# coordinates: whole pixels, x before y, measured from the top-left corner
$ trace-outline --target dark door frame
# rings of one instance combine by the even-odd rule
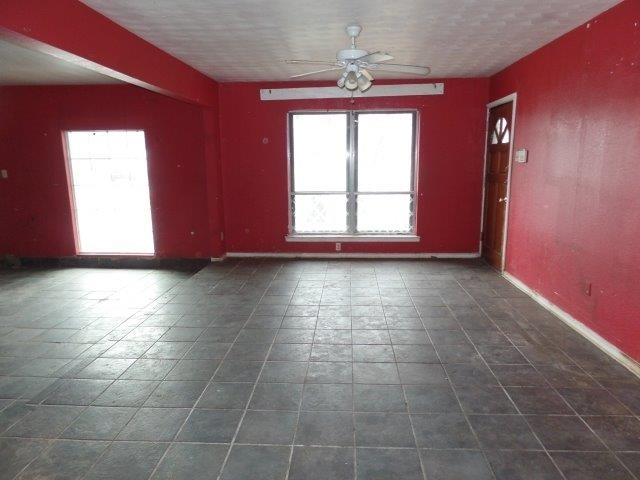
[[[511,102],[513,103],[512,107],[512,111],[509,154],[509,165],[507,177],[507,199],[505,209],[505,216],[503,228],[503,233],[502,254],[500,271],[502,274],[505,270],[506,251],[508,230],[509,212],[511,193],[511,184],[515,131],[517,99],[517,92],[515,92],[487,104],[486,109],[485,132],[484,139],[485,145],[483,169],[481,212],[479,250],[478,249],[479,256],[482,256],[482,237],[484,226],[485,209],[486,185],[488,146],[488,137],[490,128],[489,123],[490,110],[495,107]]]

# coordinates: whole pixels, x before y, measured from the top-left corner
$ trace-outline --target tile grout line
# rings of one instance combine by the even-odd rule
[[[505,335],[507,342],[503,345],[509,345],[509,348],[513,348],[513,353],[518,352],[526,358],[521,359],[525,362],[518,365],[528,365],[531,369],[531,373],[536,372],[535,375],[542,375],[542,379],[545,385],[551,386],[549,390],[562,399],[563,405],[566,405],[569,411],[565,414],[558,416],[575,416],[580,419],[582,425],[586,425],[586,427],[604,446],[606,450],[548,450],[540,440],[540,438],[534,430],[527,419],[528,417],[543,416],[543,413],[535,413],[528,415],[524,415],[514,400],[509,392],[512,390],[511,383],[507,378],[504,382],[499,380],[503,377],[502,371],[497,368],[501,365],[512,365],[498,357],[497,362],[489,363],[492,360],[484,355],[491,352],[491,348],[499,348],[497,347],[484,347],[483,344],[494,345],[493,341],[487,342],[479,341],[478,343],[471,341],[470,334],[475,332],[472,317],[461,316],[461,320],[465,320],[469,327],[463,327],[459,324],[460,331],[473,347],[472,351],[479,355],[480,362],[476,363],[480,368],[483,364],[487,368],[490,373],[498,382],[496,386],[496,395],[498,392],[498,387],[514,406],[515,414],[521,417],[531,433],[542,448],[528,449],[524,450],[513,449],[513,451],[518,451],[524,452],[528,451],[545,452],[548,458],[549,456],[552,463],[564,478],[564,473],[562,473],[551,455],[551,452],[593,452],[610,453],[617,460],[612,460],[627,470],[630,470],[618,456],[616,452],[611,449],[589,425],[587,421],[591,417],[597,416],[631,418],[638,420],[638,416],[633,411],[629,411],[629,415],[625,414],[610,414],[604,413],[588,414],[590,413],[581,414],[575,409],[558,389],[571,388],[575,387],[572,382],[580,379],[579,375],[584,375],[585,380],[588,379],[594,381],[593,388],[600,388],[604,396],[604,392],[617,402],[624,406],[626,412],[629,410],[625,402],[618,401],[618,396],[613,394],[610,388],[615,388],[619,383],[610,383],[604,384],[600,382],[606,378],[602,375],[608,370],[595,370],[599,364],[595,363],[591,359],[598,360],[594,357],[589,357],[587,351],[583,352],[580,348],[580,344],[575,342],[571,343],[572,338],[567,337],[568,343],[565,341],[557,345],[554,340],[550,339],[550,335],[554,333],[554,329],[551,320],[541,319],[540,325],[529,323],[535,320],[536,311],[532,309],[528,309],[523,305],[524,312],[516,311],[518,317],[512,318],[502,317],[501,310],[496,310],[496,308],[504,308],[506,313],[511,313],[506,310],[508,307],[515,308],[510,302],[507,294],[501,295],[500,285],[494,286],[494,283],[488,282],[491,288],[485,290],[478,282],[483,279],[481,270],[479,273],[472,273],[472,276],[457,275],[460,270],[452,269],[443,270],[443,273],[451,274],[452,278],[456,285],[462,289],[470,298],[474,303],[469,302],[469,308],[478,307],[482,314],[487,317],[491,330],[487,330],[488,333],[495,327],[495,331]],[[250,296],[253,295],[251,302],[257,301],[256,307],[254,307],[251,313],[243,313],[243,315],[249,315],[243,326],[238,326],[241,324],[234,324],[234,328],[239,328],[240,330],[232,342],[223,356],[223,359],[219,360],[220,364],[216,368],[208,381],[204,382],[205,387],[198,398],[199,400],[208,386],[212,383],[215,375],[218,371],[224,359],[229,360],[230,350],[234,345],[238,345],[236,342],[240,333],[244,329],[249,328],[249,324],[257,309],[260,304],[260,300],[256,300],[259,293],[258,288],[262,288],[261,285],[265,285],[265,275],[262,275],[260,268],[265,265],[269,266],[271,264],[265,262],[255,263],[249,263],[249,265],[243,262],[232,265],[233,269],[225,271],[225,276],[217,278],[208,278],[209,282],[213,282],[214,285],[220,282],[224,282],[224,279],[229,277],[233,271],[242,270],[239,275],[235,276],[226,286],[230,288],[225,292],[231,295],[236,295],[229,289],[233,288],[238,289],[247,286],[251,287],[244,292]],[[524,355],[522,352],[524,345],[530,345],[535,346],[539,344],[534,331],[540,335],[539,340],[542,346],[551,350],[557,349],[558,353],[562,352],[571,363],[576,362],[574,367],[567,372],[569,374],[575,369],[576,379],[569,375],[566,380],[570,383],[562,387],[565,382],[561,383],[554,382],[561,386],[555,387],[547,377],[541,373],[542,369],[542,363],[538,364],[533,364],[529,359],[530,355]],[[422,315],[417,307],[415,300],[422,295],[426,295],[418,291],[414,292],[407,287],[408,283],[415,286],[411,288],[419,289],[418,281],[431,278],[436,282],[436,278],[432,275],[439,272],[433,271],[431,277],[427,274],[431,273],[422,262],[419,263],[422,269],[418,271],[404,268],[402,266],[396,267],[396,274],[398,272],[410,299],[414,309],[418,311],[417,318],[422,319]],[[252,383],[253,387],[251,394],[243,411],[242,417],[239,421],[234,437],[235,438],[238,434],[245,416],[248,410],[265,411],[281,411],[279,410],[257,409],[249,409],[250,402],[254,395],[258,386],[258,382],[269,359],[269,355],[275,344],[275,335],[274,340],[270,343],[267,351],[267,355],[262,363],[258,376],[254,382],[241,382],[244,383]],[[191,416],[197,404],[196,400],[178,431],[174,436],[172,440],[156,442],[141,440],[135,442],[146,443],[157,443],[166,445],[164,452],[156,464],[151,474],[157,473],[159,466],[163,462],[168,451],[177,441],[177,436],[183,429],[185,424]],[[123,341],[124,336],[136,329],[137,327],[144,326],[144,321],[139,312],[131,315],[129,319],[123,320],[120,326],[127,324],[127,328],[121,328],[120,330],[127,330],[123,333],[119,332],[117,339],[113,341],[109,347],[113,348],[118,342]],[[18,474],[22,474],[25,468],[29,468],[37,459],[41,457],[52,448],[56,441],[91,442],[89,439],[61,439],[59,434],[52,438],[40,438],[40,440],[45,440],[45,446],[42,451],[37,454],[34,460],[28,463]],[[294,449],[299,446],[305,446],[301,444],[299,445],[295,442],[295,437],[299,424],[301,412],[305,411],[301,399],[297,409],[297,419],[295,427],[293,440],[291,444],[280,445],[283,447],[291,447],[287,472],[291,469]],[[390,277],[385,277],[385,271],[380,270],[383,266],[373,267],[376,284],[378,287],[378,295],[380,295],[379,281],[389,281],[389,288],[392,289],[392,284],[395,280]],[[456,311],[453,315],[457,323],[458,315],[466,313],[457,307],[458,303],[456,303],[457,297],[453,294],[453,298],[445,297],[450,299],[445,303],[445,307],[450,313]],[[351,389],[352,395],[351,410],[355,428],[355,417],[358,412],[356,409],[356,398],[355,391],[356,387],[354,371],[352,366],[352,384]],[[400,378],[398,383],[402,389],[402,392],[409,417],[414,438],[416,442],[416,448],[420,451],[417,444],[416,433],[413,423],[411,420],[411,414],[408,410],[407,391]],[[322,293],[319,308],[323,307],[323,298],[325,293],[329,291],[326,282],[332,272],[329,271],[330,267],[330,263],[328,268],[326,263],[324,263],[324,282],[322,286]],[[220,443],[220,445],[227,445],[229,448],[225,457],[225,466],[229,456],[233,445],[269,445],[274,446],[274,444],[248,443],[237,442],[232,441],[232,444],[224,443]],[[355,365],[357,357],[353,342],[353,337],[354,327],[353,318],[350,314],[351,323],[350,329],[352,337],[351,348],[351,365]],[[118,377],[114,377],[110,379],[109,386],[123,377],[126,373],[138,360],[142,359],[142,355],[132,359],[133,363],[126,368]],[[521,329],[523,333],[528,332],[532,335],[532,338],[535,343],[523,343],[516,336]],[[171,370],[164,374],[162,379],[156,380],[157,384],[152,388],[147,396],[147,401],[156,392]],[[423,322],[422,327],[426,331],[427,337],[430,340],[441,366],[445,367],[438,351],[433,343],[433,339]],[[392,350],[394,361],[396,364],[396,370],[399,376],[398,355],[402,355],[401,351],[396,352],[395,344],[390,341],[390,345]],[[76,405],[76,407],[86,407],[71,422],[64,430],[77,422],[80,417],[86,412],[86,410],[92,407],[91,403],[88,405]],[[120,318],[117,316],[110,317],[108,312],[103,309],[100,311],[108,316],[91,317],[91,323],[99,322],[102,319],[106,320],[110,318]],[[184,352],[180,358],[176,358],[177,364],[195,347],[197,338],[189,342],[191,345]],[[356,443],[356,432],[354,427],[354,438],[353,442],[354,448],[354,475],[357,475],[357,470],[356,461],[357,463],[356,451],[357,447]],[[448,379],[450,387],[454,394],[459,407],[462,408],[462,404],[456,390],[451,382],[451,379]],[[161,405],[145,407],[145,402],[137,408],[134,407],[135,413],[144,408],[152,409],[161,408],[168,408]],[[407,447],[361,447],[362,449],[379,448],[385,448],[409,451],[414,450]],[[224,302],[217,306],[225,311],[229,311],[233,301],[229,298],[230,302]],[[192,274],[189,278],[180,280],[168,289],[174,288],[182,283],[189,282],[196,274]],[[511,413],[506,414],[476,413],[471,413],[472,416],[493,415],[497,416],[504,415],[515,415]],[[470,428],[477,440],[476,433],[470,425],[468,415],[462,410],[463,417],[465,417]],[[97,457],[100,459],[113,443],[117,443],[114,437],[108,444],[104,452]],[[4,408],[8,408],[19,403],[19,399],[10,399],[11,403],[7,404]],[[297,284],[304,280],[305,270],[301,270],[298,276]],[[385,322],[387,332],[390,332],[390,326],[387,321],[386,312],[383,311],[383,318]],[[310,354],[306,361],[306,372],[309,373],[310,364],[312,358]],[[40,407],[49,406],[43,403],[47,399],[43,397],[35,406]],[[41,337],[45,340],[36,343],[47,345],[46,338],[53,338],[54,332],[46,337]],[[284,327],[282,317],[278,328],[274,329],[276,334]],[[46,334],[48,330],[54,329],[55,325],[52,327],[47,327],[38,337]],[[71,359],[67,364],[72,363],[74,360],[82,358],[83,354],[78,354],[75,358]],[[493,292],[498,303],[492,303],[492,296],[489,291]],[[318,270],[311,269],[308,274],[311,277],[314,275]],[[37,318],[43,318],[46,322],[48,317],[46,312]],[[133,322],[129,320],[134,319],[141,322],[131,328]],[[276,280],[272,277],[266,288],[269,289],[268,285],[272,285]],[[624,378],[620,376],[619,385],[624,386]],[[401,315],[402,311],[399,306],[399,310],[394,310],[393,313]],[[351,269],[349,275],[351,275],[351,271],[358,275],[362,272]],[[34,328],[25,328],[29,331],[34,330],[37,324],[30,325]],[[49,358],[42,355],[38,355],[33,359],[44,358]],[[424,475],[426,475],[422,462],[422,458],[419,456]],[[437,451],[441,449],[434,448],[426,448],[423,450],[432,450]],[[462,386],[470,385],[466,380],[461,383]],[[94,354],[99,355],[105,354],[103,352],[95,353],[99,350],[96,348]],[[89,471],[95,467],[95,462],[89,466]],[[146,278],[152,277],[152,273],[145,273]],[[313,337],[310,345],[312,349],[315,344]],[[201,442],[183,442],[187,444],[198,444]],[[510,448],[496,449],[497,450],[512,451]],[[266,268],[267,275],[271,272],[276,271]],[[463,451],[467,449],[453,449],[449,448],[444,450],[458,450]],[[205,298],[199,301],[207,306]],[[390,305],[405,305],[402,303],[390,303]],[[49,395],[59,389],[54,389],[46,394]],[[486,460],[485,450],[481,448],[481,451]],[[280,263],[279,271],[283,271],[283,265]],[[91,345],[97,346],[101,340],[99,340]],[[161,340],[157,339],[151,344],[154,345]],[[574,354],[570,354],[565,351],[565,347]],[[119,432],[132,420],[130,419],[119,431]],[[395,328],[402,328],[402,326],[393,324]],[[618,382],[618,377],[614,376],[613,381]],[[204,282],[199,282],[196,286],[204,285]],[[349,305],[353,299],[349,294]],[[549,414],[545,416],[551,417],[557,416],[553,414]],[[264,298],[266,292],[263,292],[260,299]],[[29,438],[27,437],[5,437],[8,438]],[[226,409],[219,409],[212,407],[213,410],[228,410]],[[394,293],[389,293],[394,301]],[[578,360],[575,360],[572,355],[577,355]],[[331,448],[338,448],[341,446],[328,446]],[[442,278],[448,278],[443,275],[438,281],[442,281]],[[80,315],[80,310],[77,309],[76,315]],[[19,423],[23,417],[22,417],[13,424]],[[620,453],[633,450],[620,450]],[[484,325],[476,325],[476,327],[482,328]],[[93,359],[98,358],[111,358],[98,356]],[[368,279],[369,272],[364,272]],[[171,326],[167,326],[167,331],[170,331]],[[220,474],[222,476],[224,468],[222,468]],[[405,360],[406,362],[413,363],[411,360]],[[39,391],[38,398],[43,394]],[[34,344],[27,339],[27,343]],[[93,350],[89,346],[86,350]],[[155,311],[162,308],[160,305]],[[181,317],[188,316],[183,313]],[[601,375],[597,377],[593,376],[590,372],[594,375]],[[309,445],[314,447],[322,445]],[[51,342],[54,343],[66,343],[64,342]],[[294,382],[281,382],[284,383],[296,383]],[[354,279],[350,276],[350,282]],[[337,278],[334,283],[340,281]],[[617,374],[613,370],[611,374]],[[289,305],[292,301],[290,296]],[[602,367],[608,366],[603,363]],[[259,324],[254,326],[260,328]],[[72,319],[77,317],[69,316]],[[64,365],[61,369],[67,368]],[[95,441],[103,442],[100,439]],[[629,445],[622,445],[628,448]],[[253,270],[249,270],[253,265]],[[354,313],[351,309],[349,313]],[[613,405],[612,403],[603,405]],[[534,422],[534,417],[530,419]],[[207,444],[210,442],[203,442],[202,443]],[[313,281],[312,277],[308,279]],[[421,328],[416,326],[412,328]],[[153,347],[149,346],[147,350]],[[418,365],[422,362],[416,362]],[[540,455],[541,460],[544,458]],[[277,273],[273,274],[277,277]],[[381,274],[384,278],[380,278]],[[458,292],[450,292],[455,294]],[[507,295],[506,299],[503,295]],[[133,311],[130,307],[129,311]],[[149,314],[153,316],[153,312]],[[223,326],[222,322],[219,326]],[[313,330],[317,331],[317,327]],[[118,330],[117,326],[114,330]],[[530,326],[531,330],[527,330]],[[307,384],[303,383],[303,387]],[[328,344],[331,344],[331,339]],[[49,377],[41,377],[44,378],[51,378]],[[573,411],[573,414],[568,413]],[[326,304],[331,305],[330,302]],[[559,371],[560,374],[564,372]],[[494,386],[491,384],[484,384],[489,385]],[[634,475],[629,471],[632,476]],[[446,291],[442,293],[448,293]],[[442,295],[438,295],[442,298]],[[187,325],[187,328],[191,325]],[[451,328],[454,328],[452,324]],[[266,326],[262,328],[268,328]],[[480,353],[481,351],[486,353]],[[186,408],[182,410],[188,410]],[[60,323],[59,321],[56,325]],[[542,329],[541,331],[538,327]],[[109,336],[108,334],[105,338]],[[132,417],[136,414],[134,413]]]
[[[48,442],[61,441],[79,443],[109,443],[109,440],[73,439],[61,439],[49,437],[1,437],[8,439],[15,439],[38,440]],[[426,450],[436,452],[445,452],[449,451],[464,452],[479,452],[481,449],[469,447],[420,447],[421,450]],[[290,443],[270,443],[248,442],[237,442],[233,445],[248,446],[273,446],[289,448],[293,445]],[[360,445],[359,449],[379,450],[383,449],[403,451],[413,451],[417,448],[411,447],[383,446],[385,447]],[[350,446],[340,445],[313,444],[293,443],[294,447],[330,448],[337,449],[351,448]],[[161,441],[147,440],[121,440],[117,443],[133,443],[170,445],[174,442],[170,440]],[[608,453],[604,450],[582,449],[583,450],[563,449],[559,449],[552,452],[573,453]],[[220,442],[186,441],[178,444],[195,445],[211,445],[228,446],[230,443]],[[515,448],[500,448],[495,451],[523,452],[521,451],[545,453],[543,448],[536,448],[524,450]],[[634,450],[621,450],[621,452],[628,453],[638,453]],[[286,411],[280,410],[277,412],[282,412],[295,413],[295,411]],[[407,415],[404,413],[398,412],[393,415]],[[361,412],[364,413],[386,413],[384,412]],[[501,414],[497,416],[508,416],[511,414]],[[427,414],[417,414],[420,415],[429,415]]]
[[[476,444],[493,478],[495,479],[496,475],[492,466],[488,459],[485,451],[483,448],[476,431],[471,423],[459,397],[458,393],[445,367],[445,363],[443,362],[433,341],[428,329],[425,326],[425,331],[433,346],[437,357],[438,358],[447,378],[448,385],[453,393],[461,413],[476,442]],[[460,327],[460,330],[463,331],[462,325],[458,321],[455,315],[448,304],[441,295],[438,288],[435,289],[438,291],[438,296],[442,302],[442,304],[450,313],[452,317]],[[416,309],[422,324],[422,314]],[[411,294],[411,291],[409,293],[415,308],[415,303]],[[451,278],[455,281],[455,277],[451,274]]]
[[[60,439],[60,435],[59,435],[49,441],[49,445],[41,452],[23,467],[13,478],[17,478],[32,464],[45,453],[52,448],[56,441],[63,440],[71,440],[69,439]],[[108,445],[105,448],[101,453],[101,454],[96,457],[95,461],[93,461],[85,473],[81,477],[81,478],[85,478],[86,476],[91,470],[100,460],[103,457],[107,450],[109,450],[114,441],[117,436],[117,433],[116,436],[110,441],[108,441]],[[67,426],[60,434],[63,434],[72,424],[76,422],[83,413],[88,410],[91,405],[86,405],[83,409]],[[108,385],[110,386],[116,381],[118,377],[117,376],[115,380],[114,378],[111,383]],[[79,354],[77,358],[81,358],[82,354]],[[108,388],[110,387],[106,387],[103,391],[102,394]],[[133,417],[135,414],[135,412],[129,420],[130,421]],[[121,323],[124,323],[128,320],[126,319]],[[119,434],[122,429],[121,428],[118,432],[118,434]],[[100,341],[98,340],[94,345],[98,343]],[[89,349],[92,347],[88,347],[85,351]],[[180,283],[182,282],[178,282],[176,285]],[[98,358],[102,358],[100,357],[95,357]],[[39,406],[42,403],[40,402]],[[106,337],[108,334],[104,336]],[[134,313],[132,316],[135,315]],[[89,364],[92,363],[91,361]],[[44,401],[45,399],[41,400]],[[78,374],[80,370],[79,369]],[[124,372],[121,373],[124,374]],[[117,328],[119,327],[114,327]]]
[[[122,427],[118,431],[107,447],[91,466],[87,470],[84,475],[82,475],[81,479],[85,479],[92,470],[99,462],[106,453],[116,441],[118,436],[130,423],[140,410],[144,407],[144,403],[150,398],[153,393],[159,386],[162,381],[161,379],[155,388],[149,394],[142,403],[139,408],[137,407],[136,411]],[[167,447],[159,459],[154,468],[151,472],[148,478],[152,476],[166,455],[171,446],[172,442],[167,442]],[[172,289],[179,285],[189,281],[198,273],[207,267],[203,267],[203,269],[201,269],[179,282],[170,289]],[[221,280],[233,272],[237,268],[236,264],[226,275],[219,280]],[[185,424],[189,417],[190,413],[185,417]],[[166,443],[164,442],[150,442],[153,443]],[[165,378],[170,372],[170,371],[165,374]],[[180,360],[173,366],[177,366]],[[184,318],[184,314],[180,317],[180,318]],[[220,364],[216,369],[219,368]],[[179,430],[183,427],[181,426]],[[219,363],[222,364],[222,361]],[[117,379],[113,381],[115,382]],[[206,391],[206,385],[205,388]]]
[[[633,478],[638,480],[638,476],[621,460],[616,451],[609,447],[607,443],[603,441],[601,437],[588,423],[584,418],[586,416],[599,416],[597,415],[587,415],[578,413],[575,409],[564,397],[552,383],[545,379],[553,391],[557,394],[582,422],[587,428],[607,449]],[[612,393],[610,389],[601,383],[595,378],[578,363],[574,361],[573,357],[566,352],[543,332],[539,330],[537,326],[531,322],[525,314],[521,314],[528,323],[541,335],[548,340],[571,361],[573,361],[575,366],[584,374],[598,385],[613,398],[620,403],[629,411],[630,415],[638,420],[640,416],[633,412]],[[538,369],[538,365],[529,362],[535,371],[544,376]],[[518,345],[512,344],[520,353],[526,357],[521,351]],[[599,415],[602,416],[618,416],[616,415]],[[513,307],[508,301],[506,302]]]
[[[625,463],[621,461],[616,452],[610,448],[608,444],[602,440],[601,436],[588,424],[583,417],[587,415],[579,414],[577,410],[572,406],[552,383],[538,370],[537,365],[527,359],[520,349],[504,331],[501,326],[496,323],[486,311],[483,305],[476,301],[474,297],[468,293],[468,292],[461,283],[460,285],[474,300],[482,311],[491,321],[496,327],[508,340],[511,345],[522,355],[529,361],[529,365],[539,374],[543,377],[549,388],[562,399],[562,400],[574,414],[582,423],[605,447],[607,451],[615,457],[618,462],[633,478],[637,480],[637,477]],[[522,315],[528,324],[540,334],[547,339],[559,349],[565,355],[571,360],[574,360],[566,352],[559,347],[533,324],[529,320],[526,315]],[[615,399],[618,400],[610,391],[594,378],[577,363],[575,364],[583,373],[596,382],[605,391]],[[529,427],[534,433],[537,439],[538,436],[524,415],[520,413]],[[557,465],[551,454],[547,451],[552,460],[553,464],[561,471]],[[488,368],[493,372],[491,366],[487,363]],[[503,387],[507,395],[511,398],[506,389]],[[637,415],[629,415],[637,418]],[[623,404],[628,411],[629,409]],[[562,451],[560,450],[552,450],[555,451]],[[564,476],[563,472],[560,473]]]
[[[295,439],[299,425],[300,418],[300,414],[302,410],[302,404],[304,399],[304,395],[307,383],[306,380],[311,362],[312,355],[315,336],[315,332],[317,328],[317,322],[318,316],[316,313],[316,323],[314,329],[314,336],[311,340],[311,346],[308,359],[306,362],[305,375],[303,381],[301,394],[296,417],[296,422],[292,438],[292,442],[288,462],[287,469],[284,480],[288,480],[291,474],[291,470],[293,463],[293,457],[296,444]],[[295,295],[295,291],[297,290],[300,283],[300,279],[302,278],[302,272],[294,289],[294,293],[289,300],[287,307],[291,306],[291,301]],[[324,287],[320,299],[320,306],[322,299],[322,295],[324,292]],[[286,317],[286,309],[285,311],[285,319]],[[279,333],[280,328],[278,330]]]
[[[230,442],[228,450],[222,463],[216,479],[221,480],[239,432],[242,426],[251,401],[253,397],[256,388],[274,344],[280,327],[278,327],[268,349],[264,360],[256,378],[253,383],[253,387],[248,398],[233,436]],[[283,268],[284,263],[280,263],[278,270],[272,277],[270,281],[248,318],[244,325],[246,325],[253,316],[261,300],[265,297],[270,285],[273,283],[274,279]],[[240,334],[241,329],[236,337],[229,350],[230,351]],[[262,261],[257,264],[260,265]],[[213,375],[211,380],[213,380]]]
[[[573,413],[573,415],[565,415],[559,414],[556,416],[562,416],[577,417],[582,423],[604,446],[607,450],[597,450],[597,452],[603,452],[607,451],[614,456],[619,463],[633,478],[637,480],[637,477],[618,456],[616,452],[610,448],[608,444],[602,440],[601,436],[585,421],[584,416],[593,416],[581,414],[570,404],[560,392],[538,369],[536,364],[529,362],[529,364],[536,372],[542,376],[547,384],[548,388],[561,398],[564,403]],[[615,399],[618,400],[611,392],[577,364],[575,364],[583,373],[593,380]],[[519,346],[512,342],[510,338],[505,334],[516,350],[522,355],[526,357],[519,348]],[[535,330],[546,338],[548,337],[538,330],[536,326],[530,323]],[[631,415],[603,415],[606,416],[630,416],[637,418],[631,411]],[[573,360],[567,353],[560,349],[570,360]],[[499,330],[504,334],[504,331],[496,324]],[[485,308],[479,305],[483,312]],[[534,416],[540,414],[529,414]],[[554,452],[563,450],[553,450]],[[554,416],[552,413],[548,416]],[[525,419],[528,425],[530,423]],[[579,453],[579,450],[574,451]],[[629,409],[623,404],[625,408]],[[525,316],[528,323],[529,321]],[[555,460],[553,462],[555,466]]]
[[[396,368],[405,405],[416,449],[416,453],[418,457],[418,461],[420,466],[423,479],[427,480],[427,475],[426,471],[418,443],[412,416],[409,410],[409,405],[405,389],[405,385],[400,377],[400,372],[398,366],[398,362],[395,350],[392,344],[392,349],[394,357],[394,361]],[[419,313],[416,307],[403,275],[398,268],[398,274],[410,300],[412,306],[416,313],[417,317],[422,325],[423,329],[431,342],[431,339],[426,328],[425,328]],[[386,310],[385,312],[385,322],[386,320]],[[432,347],[433,343],[431,343]]]
[[[532,427],[530,423],[513,400],[506,389],[502,384],[499,379],[484,358],[473,341],[466,330],[463,325],[462,329],[464,333],[473,346],[482,362],[487,368],[495,379],[499,387],[508,398],[514,407],[517,413],[525,423],[536,440],[542,447],[547,457],[552,463],[563,479],[567,480],[566,477],[544,444],[540,439],[538,435]],[[473,301],[480,309],[485,316],[508,341],[513,347],[513,343],[510,339],[486,312],[482,306],[476,300],[463,286],[457,278],[456,282],[462,289]],[[455,312],[452,311],[455,317]]]
[[[356,424],[356,410],[355,406],[356,402],[355,394],[355,374],[354,370],[355,364],[355,351],[353,341],[353,317],[351,314],[350,318],[351,346],[352,384],[352,415],[351,413],[353,429],[352,435],[353,437],[353,470],[354,480],[358,480],[358,448]],[[352,263],[349,261],[349,297],[350,313],[353,313],[351,309],[352,299]],[[376,280],[376,287],[379,296],[379,287]],[[385,320],[385,326],[386,324],[386,318]]]

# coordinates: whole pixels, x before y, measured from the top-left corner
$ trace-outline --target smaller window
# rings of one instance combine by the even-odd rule
[[[147,167],[147,156],[144,131],[109,130],[105,131],[67,131],[68,158],[79,253],[86,254],[154,254],[154,244]]]
[[[495,145],[498,144],[508,144],[510,141],[510,133],[508,127],[508,122],[504,117],[500,117],[496,122],[492,133],[491,140],[491,144]]]

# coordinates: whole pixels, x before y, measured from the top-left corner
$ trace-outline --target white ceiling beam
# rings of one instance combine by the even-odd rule
[[[442,95],[444,92],[444,83],[421,83],[417,84],[375,85],[371,89],[364,93],[357,91],[352,92],[335,86],[327,87],[308,87],[296,88],[260,89],[260,97],[262,101],[284,100],[324,99],[331,98],[361,98],[384,97],[414,96],[437,95]]]

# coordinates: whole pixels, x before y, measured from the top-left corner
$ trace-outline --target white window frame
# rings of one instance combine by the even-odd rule
[[[309,110],[288,112],[287,119],[288,123],[287,127],[288,215],[288,233],[285,237],[286,241],[292,242],[418,242],[421,238],[417,236],[418,160],[417,141],[418,135],[419,111],[411,109],[394,109],[392,110],[327,110],[317,111]],[[413,117],[412,142],[411,190],[407,191],[374,192],[362,191],[357,191],[357,153],[358,123],[357,119],[360,114],[378,114],[410,113]],[[297,115],[326,115],[330,114],[347,114],[347,157],[346,166],[347,170],[345,191],[317,192],[295,192],[294,187],[293,117]],[[347,232],[338,234],[332,233],[300,233],[295,231],[294,208],[294,195],[318,195],[344,193],[347,197]],[[366,232],[361,233],[357,232],[357,198],[359,194],[375,195],[394,194],[409,194],[411,198],[410,217],[410,232],[386,232],[382,233]]]

